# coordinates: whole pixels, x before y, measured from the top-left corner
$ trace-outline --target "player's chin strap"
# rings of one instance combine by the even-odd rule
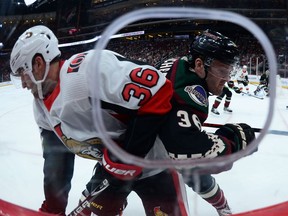
[[[37,84],[36,82],[37,88],[39,99],[44,99],[42,87],[42,82],[40,83],[37,82]]]
[[[50,66],[50,62],[48,61],[44,61],[46,62],[45,71],[43,78],[43,79],[35,81],[37,80],[35,79],[33,74],[32,73],[33,79],[31,76],[32,81],[34,81],[37,87],[38,95],[40,99],[44,99],[42,84],[46,78],[48,74]]]

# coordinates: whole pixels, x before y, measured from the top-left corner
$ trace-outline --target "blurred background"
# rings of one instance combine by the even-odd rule
[[[21,33],[28,28],[35,25],[42,24],[51,28],[59,39],[60,44],[86,40],[99,36],[108,25],[118,17],[130,11],[142,8],[162,6],[160,7],[172,6],[210,8],[234,12],[246,16],[260,26],[273,43],[278,60],[278,74],[284,78],[288,78],[288,61],[287,57],[288,51],[288,6],[286,0],[257,0],[253,1],[247,0],[230,1],[222,0],[139,0],[135,1],[131,0],[37,0],[28,7],[23,0],[0,0],[0,7],[0,82],[9,81],[9,55],[13,45]],[[260,74],[266,70],[268,66],[263,49],[259,46],[259,42],[248,32],[230,23],[225,23],[218,21],[182,19],[174,19],[160,20],[150,19],[134,23],[122,29],[120,33],[128,33],[117,40],[109,42],[109,48],[131,58],[147,61],[157,67],[169,57],[178,56],[186,53],[189,42],[199,31],[212,28],[232,38],[241,49],[241,58],[240,65],[247,64],[249,74]],[[89,43],[79,46],[61,47],[63,57],[70,57],[73,53],[89,49],[94,47],[95,43]],[[130,43],[127,49],[126,43]]]

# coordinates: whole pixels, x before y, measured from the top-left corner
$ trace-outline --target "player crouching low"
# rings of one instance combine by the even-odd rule
[[[259,84],[254,92],[254,95],[263,97],[264,96],[269,96],[269,70],[267,70],[261,75],[260,80],[260,84]]]

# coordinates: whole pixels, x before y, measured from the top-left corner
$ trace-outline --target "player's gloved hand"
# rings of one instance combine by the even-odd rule
[[[226,124],[222,126],[217,130],[216,130],[215,134],[225,137],[235,143],[234,147],[232,150],[233,152],[237,152],[238,151],[246,148],[246,146],[250,144],[255,138],[255,133],[253,129],[248,125],[244,123],[240,123],[238,124]]]
[[[103,167],[106,171],[106,172],[112,176],[113,176],[113,178],[121,180],[134,180],[138,178],[142,173],[142,168],[134,165],[129,164],[125,164],[121,162],[115,157],[111,154],[109,153],[107,149],[104,149],[103,153],[103,157],[102,161]]]
[[[96,215],[107,216],[111,216],[122,215],[123,211],[127,205],[127,197],[131,191],[133,181],[122,181],[118,179],[113,179],[114,177],[107,173],[102,164],[98,163],[95,167],[94,175],[86,186],[86,189],[83,193],[82,202],[87,196],[92,195],[92,199],[90,199],[90,203],[89,207],[92,212]],[[87,209],[83,212],[88,212]]]
[[[249,84],[249,80],[243,80],[243,83],[245,86]]]
[[[61,216],[65,216],[65,208],[63,209],[64,208],[59,208],[59,204],[57,203],[47,203],[47,201],[43,201],[43,202],[39,210],[41,212],[50,213],[51,215],[53,214]],[[52,205],[55,204],[57,205]]]
[[[90,203],[90,207],[91,211],[97,215],[106,216],[117,215],[121,215],[122,211],[126,207],[127,203],[126,199],[132,189],[132,185],[134,181],[140,176],[142,172],[142,168],[132,165],[122,163],[105,149],[104,148],[103,155],[102,165],[98,165],[98,166],[92,179],[87,185],[87,190],[93,194],[93,190],[97,189],[103,182],[107,181],[109,186],[95,194],[93,201]]]
[[[237,94],[241,93],[242,92],[238,87],[234,86],[233,89]]]

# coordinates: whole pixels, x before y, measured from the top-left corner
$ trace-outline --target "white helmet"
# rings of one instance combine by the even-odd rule
[[[247,69],[247,66],[245,65],[243,65],[243,69]]]
[[[27,30],[19,37],[14,46],[11,53],[10,60],[10,66],[12,71],[11,75],[18,76],[20,71],[24,71],[37,86],[39,97],[43,100],[42,82],[46,79],[50,67],[50,63],[55,57],[60,56],[61,52],[58,48],[58,40],[52,31],[48,27],[41,25],[32,27]],[[41,54],[46,64],[45,72],[42,80],[36,80],[32,72],[32,58],[37,54]]]
[[[19,37],[14,46],[11,53],[10,60],[10,66],[12,71],[12,75],[19,75],[19,69],[23,69],[30,77],[32,81],[36,83],[36,81],[32,73],[32,60],[35,54],[41,54],[46,62],[46,68],[50,69],[49,68],[49,64],[53,59],[61,54],[58,48],[58,40],[52,31],[48,27],[41,25],[32,27],[27,30]],[[48,71],[46,71],[44,77],[42,81],[46,78]]]

